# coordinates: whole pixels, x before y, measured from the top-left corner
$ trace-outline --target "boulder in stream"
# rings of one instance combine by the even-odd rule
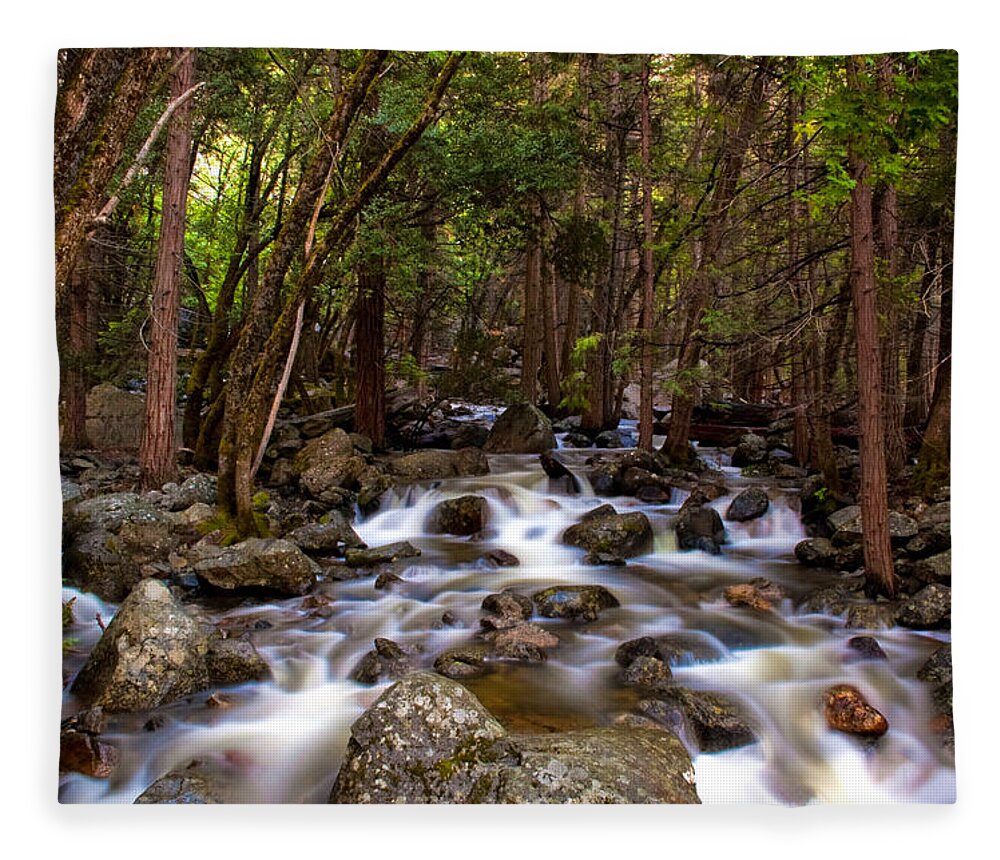
[[[334,509],[324,516],[325,521],[303,525],[288,533],[285,538],[295,544],[306,553],[325,554],[342,554],[346,548],[365,548],[365,544],[342,513]]]
[[[866,701],[862,694],[853,686],[842,684],[828,689],[823,695],[825,719],[830,728],[846,733],[869,737],[877,737],[885,734],[889,727],[886,718]]]
[[[135,800],[135,804],[220,804],[224,801],[218,777],[210,772],[204,763],[193,761],[166,774],[155,781]]]
[[[398,480],[406,482],[432,480],[438,480],[455,477],[484,475],[489,473],[488,461],[482,450],[475,448],[464,448],[456,450],[421,450],[395,458],[389,464],[389,470]]]
[[[421,555],[421,551],[405,540],[373,548],[348,548],[345,553],[345,562],[352,567],[373,567],[377,565],[389,563],[404,558],[416,557]]]
[[[725,528],[719,515],[715,509],[703,506],[685,507],[679,512],[674,524],[679,548],[683,550],[699,549],[714,555],[721,554],[720,545],[726,541]]]
[[[457,682],[421,671],[408,676],[386,691],[352,726],[347,753],[330,794],[331,803],[537,803],[541,802],[698,803],[693,769],[687,752],[673,734],[646,729],[611,728],[528,736],[508,734],[471,692]]]
[[[430,515],[427,525],[428,531],[435,534],[449,534],[465,536],[473,535],[485,529],[488,518],[488,504],[485,498],[475,495],[465,495],[460,497],[443,501],[436,505]]]
[[[491,429],[483,449],[486,453],[533,453],[540,454],[555,448],[556,442],[551,422],[537,407],[529,403],[519,403],[509,407],[499,416]]]
[[[769,510],[769,499],[766,490],[760,487],[748,487],[737,495],[727,509],[725,519],[738,522],[743,522],[761,517]]]
[[[612,510],[602,515],[592,512],[582,521],[566,529],[562,536],[563,543],[582,548],[593,554],[602,554],[614,557],[627,558],[641,555],[650,551],[653,544],[653,531],[648,517],[642,512],[618,514]]]
[[[282,539],[251,538],[227,547],[204,547],[201,553],[202,557],[194,563],[193,567],[199,577],[213,586],[224,589],[263,588],[290,595],[303,595],[314,584],[319,568],[292,542]]]
[[[695,690],[679,686],[671,686],[658,692],[656,698],[642,700],[638,706],[641,713],[663,725],[683,732],[696,746],[699,751],[710,753],[749,745],[757,741],[755,730],[745,717],[742,708],[732,699],[718,694]]]
[[[603,609],[618,607],[620,603],[609,590],[600,585],[586,585],[582,586],[554,586],[535,593],[532,598],[542,616],[549,618],[577,618],[587,621],[596,620]]]

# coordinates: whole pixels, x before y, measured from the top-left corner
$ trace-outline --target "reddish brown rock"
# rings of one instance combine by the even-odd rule
[[[833,729],[851,734],[872,737],[884,735],[888,730],[888,722],[882,714],[868,703],[857,689],[848,685],[838,685],[827,690],[824,694],[825,717],[828,725]]]
[[[62,733],[60,739],[60,751],[59,768],[61,772],[71,771],[97,778],[106,778],[111,775],[118,763],[119,755],[117,748],[100,740],[89,733],[70,730]]]
[[[773,610],[775,601],[779,601],[785,597],[785,592],[779,587],[767,580],[759,579],[749,582],[727,587],[724,592],[724,597],[727,602],[736,607],[745,606],[759,610]]]

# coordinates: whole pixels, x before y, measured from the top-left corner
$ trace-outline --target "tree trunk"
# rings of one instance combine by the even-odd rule
[[[642,196],[643,200],[643,240],[642,263],[643,286],[642,329],[643,336],[641,362],[640,402],[638,448],[651,451],[653,447],[653,351],[654,305],[653,217],[652,194],[650,92],[650,79],[649,57],[644,57],[642,69],[641,125]]]
[[[191,160],[190,102],[186,102],[173,113],[168,131],[159,244],[154,274],[144,427],[139,452],[139,462],[142,485],[146,490],[156,488],[176,477],[175,411],[177,375],[177,336],[184,251],[184,235]],[[177,99],[193,85],[195,54],[193,50],[176,49],[175,54],[178,61],[171,80],[171,96]]]
[[[906,396],[900,374],[899,339],[899,311],[894,295],[896,280],[899,274],[898,251],[898,206],[896,189],[890,185],[884,188],[879,201],[878,218],[882,255],[887,282],[881,292],[882,316],[884,323],[880,346],[882,361],[883,419],[885,428],[886,464],[888,476],[893,477],[899,474],[905,462],[906,444],[903,432],[903,422]]]
[[[358,269],[357,319],[355,334],[355,346],[357,389],[355,415],[355,430],[369,437],[377,450],[385,447],[386,421],[385,388],[385,336],[384,331],[386,279],[383,263],[379,258],[365,261]]]
[[[541,263],[541,289],[544,359],[544,364],[547,399],[550,410],[556,410],[561,399],[560,355],[557,343],[556,330],[557,311],[555,285],[555,268],[550,259],[543,252]]]
[[[855,315],[859,407],[858,415],[861,470],[860,503],[861,507],[866,586],[869,593],[894,597],[897,587],[892,561],[888,522],[887,479],[881,405],[881,365],[879,347],[878,299],[875,278],[872,196],[869,165],[852,145],[849,149],[849,172],[855,185],[851,193],[851,209],[852,293]],[[849,56],[847,63],[849,87],[859,89],[859,59]]]

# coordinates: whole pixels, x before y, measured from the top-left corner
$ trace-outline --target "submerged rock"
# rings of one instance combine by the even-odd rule
[[[135,804],[217,804],[224,803],[217,777],[213,776],[200,762],[191,762],[187,766],[176,769],[155,781],[135,800]]]
[[[847,646],[861,659],[888,660],[887,656],[878,642],[874,637],[868,636],[855,636],[848,640]]]
[[[668,733],[643,729],[601,729],[536,736],[508,735],[476,697],[458,683],[429,673],[413,673],[389,689],[353,724],[346,756],[329,797],[332,803],[500,803],[591,802],[698,803],[690,758],[676,737]]]
[[[839,685],[827,690],[823,695],[826,723],[833,729],[851,734],[873,737],[877,737],[887,733],[889,726],[887,720],[882,714],[868,703],[857,689],[849,685]]]
[[[579,618],[585,621],[596,620],[601,610],[621,606],[612,593],[602,586],[594,585],[585,586],[554,586],[535,593],[532,598],[542,616],[549,618]]]
[[[486,660],[492,654],[492,649],[486,645],[472,644],[449,649],[438,656],[433,663],[435,671],[448,678],[456,679],[480,676],[487,671]]]
[[[774,603],[783,599],[787,596],[784,590],[780,587],[763,578],[758,578],[748,583],[743,583],[727,587],[723,594],[725,600],[731,605],[737,607],[744,606],[758,610],[774,610]]]
[[[483,449],[486,453],[544,453],[556,447],[556,442],[551,422],[537,407],[528,403],[519,403],[509,407],[499,416],[491,429]]]
[[[601,516],[592,511],[584,521],[569,527],[562,535],[562,542],[574,546],[587,550],[591,553],[608,555],[613,557],[626,558],[644,554],[653,547],[653,531],[648,517],[643,512],[635,512],[624,514],[613,513],[613,509]]]

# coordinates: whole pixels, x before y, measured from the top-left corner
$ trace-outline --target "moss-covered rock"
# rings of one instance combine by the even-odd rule
[[[509,407],[499,416],[491,429],[483,448],[488,453],[543,453],[556,447],[556,442],[551,423],[545,414],[531,403],[519,403]]]
[[[582,586],[554,586],[535,593],[532,598],[542,617],[580,619],[587,621],[595,621],[602,610],[620,606],[619,602],[612,593],[602,586],[596,585]]]
[[[444,500],[435,506],[428,519],[427,528],[431,533],[467,536],[478,533],[485,527],[488,520],[488,505],[485,498],[475,495],[465,495],[457,498]]]
[[[598,554],[605,554],[622,558],[632,557],[649,552],[653,544],[653,531],[648,517],[643,512],[633,512],[625,514],[616,514],[612,510],[601,516],[593,512],[581,522],[569,527],[562,535],[562,542]]]
[[[251,538],[228,547],[204,548],[201,558],[194,563],[193,567],[199,577],[213,586],[229,590],[245,588],[263,588],[286,594],[302,595],[312,587],[319,569],[295,544],[283,539]]]

